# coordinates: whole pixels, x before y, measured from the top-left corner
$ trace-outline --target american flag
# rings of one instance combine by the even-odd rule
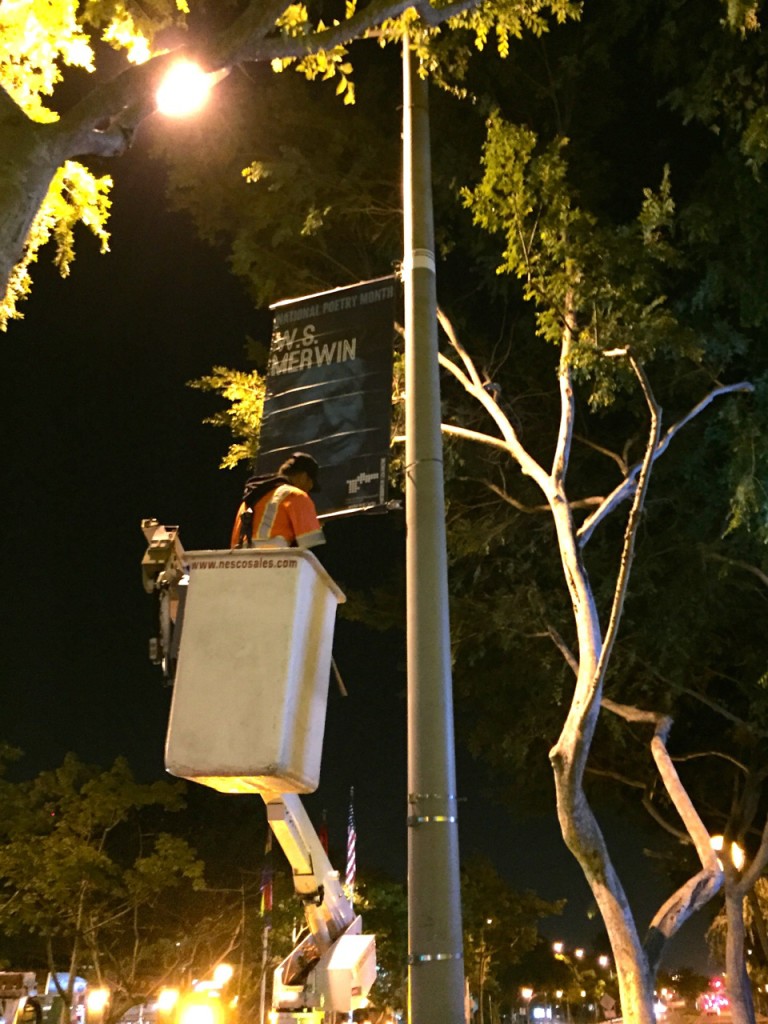
[[[347,834],[347,859],[346,866],[345,885],[349,898],[352,899],[354,895],[356,872],[356,831],[354,815],[354,788],[350,788],[350,799]]]

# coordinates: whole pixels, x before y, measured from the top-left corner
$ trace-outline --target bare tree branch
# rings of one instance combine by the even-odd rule
[[[573,314],[573,295],[570,288],[565,297],[565,314],[562,335],[558,379],[561,401],[561,413],[557,440],[552,465],[551,475],[556,487],[560,490],[564,485],[568,467],[572,442],[575,413],[575,405],[570,364],[570,355],[572,344],[574,327]]]
[[[733,559],[720,555],[714,552],[706,552],[705,557],[711,560],[718,561],[741,569],[752,574],[758,578],[762,584],[768,587],[768,575],[758,567],[750,563],[741,560]]]
[[[646,784],[639,780],[627,777],[616,771],[592,766],[587,767],[587,774],[591,776],[610,779],[630,788],[645,790]]]
[[[642,799],[642,806],[653,820],[665,831],[682,843],[691,844],[691,839],[688,833],[678,827],[673,826],[654,804],[650,793],[646,792]]]
[[[467,373],[442,353],[438,353],[440,365],[451,373],[461,384],[469,395],[475,398],[484,407],[498,427],[506,443],[502,445],[490,436],[473,431],[459,435],[505,448],[518,464],[522,472],[534,480],[548,499],[552,491],[549,478],[543,469],[527,451],[520,441],[518,435],[505,413],[485,390],[480,377],[472,361],[462,346],[458,351],[467,368]],[[444,425],[442,429],[448,433],[454,433],[458,435],[462,428]]]
[[[673,759],[676,764],[680,764],[705,758],[717,758],[723,760],[732,765],[746,775],[749,771],[745,765],[729,754],[715,750],[709,750],[692,753],[685,755],[676,755]]]
[[[594,442],[578,434],[574,434],[574,439],[597,452],[606,456],[617,464],[622,474],[626,475],[628,471],[628,466],[625,458],[617,453]]]
[[[634,494],[643,463],[639,462],[632,467],[626,477],[603,502],[602,506],[586,519],[578,531],[579,544],[582,548],[586,545],[595,529],[614,509],[619,504]],[[739,392],[753,393],[754,387],[750,382],[741,382],[736,384],[718,387],[713,390],[699,402],[680,420],[669,428],[664,436],[659,442],[653,454],[654,461],[664,453],[675,436],[718,397]]]
[[[656,401],[644,370],[632,354],[628,352],[628,359],[640,383],[650,414],[649,434],[645,455],[641,466],[629,516],[626,525],[618,575],[608,624],[605,633],[603,646],[595,673],[597,680],[602,677],[613,649],[623,609],[634,552],[636,535],[646,495],[653,463],[658,446],[661,427],[660,407]]]
[[[578,676],[579,666],[578,658],[576,656],[556,629],[548,623],[547,628],[547,634],[561,653],[576,677]]]
[[[441,426],[441,432],[451,435],[474,441],[494,447],[497,447],[511,455],[508,444],[501,438],[496,438],[491,435],[449,424],[442,423]]]
[[[550,506],[545,504],[533,506],[526,505],[509,495],[505,490],[489,480],[483,479],[478,481],[484,485],[517,510],[527,514],[550,512]],[[604,499],[597,496],[591,498],[579,499],[574,501],[570,501],[569,505],[571,509],[593,507],[598,504]]]

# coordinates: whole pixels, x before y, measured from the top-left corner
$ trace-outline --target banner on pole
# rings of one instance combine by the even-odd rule
[[[307,451],[321,465],[321,491],[312,495],[319,513],[330,514],[383,505],[387,502],[387,469],[390,445],[392,369],[395,312],[396,278],[388,277],[273,304],[273,329],[266,380],[266,392],[256,473],[273,473],[294,450]]]

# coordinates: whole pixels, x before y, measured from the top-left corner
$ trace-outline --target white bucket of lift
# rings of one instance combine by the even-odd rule
[[[295,548],[251,548],[232,551],[186,551],[190,575],[166,746],[166,768],[170,773],[230,793],[273,791],[307,793],[318,788],[336,607],[346,598],[312,554]]]

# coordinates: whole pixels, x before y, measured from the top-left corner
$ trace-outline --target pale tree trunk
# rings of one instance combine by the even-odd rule
[[[574,691],[563,729],[550,755],[555,781],[558,816],[564,840],[581,867],[602,916],[613,952],[624,1019],[632,1024],[654,1024],[653,982],[663,946],[686,919],[716,894],[723,878],[706,830],[688,797],[666,751],[666,737],[672,722],[652,713],[630,711],[656,727],[650,749],[668,794],[696,848],[703,869],[669,898],[654,918],[645,944],[641,943],[626,895],[614,868],[601,830],[584,791],[584,778],[591,745],[603,701],[603,684],[621,617],[633,558],[635,537],[653,463],[662,455],[677,432],[721,394],[754,390],[750,384],[742,383],[715,389],[661,436],[660,413],[643,370],[629,351],[605,352],[606,357],[627,358],[639,382],[651,416],[643,461],[627,470],[624,480],[608,497],[569,502],[565,484],[570,455],[575,409],[569,360],[574,323],[567,295],[558,381],[561,399],[561,416],[551,470],[547,472],[525,449],[508,417],[484,388],[483,379],[442,312],[439,320],[462,364],[440,355],[441,363],[485,409],[501,435],[496,436],[444,423],[446,433],[503,449],[540,488],[553,518],[566,585],[572,602],[578,653],[571,652],[553,629],[548,631],[577,676]],[[599,524],[625,500],[632,500],[616,577],[614,595],[606,627],[602,627],[581,552]],[[577,530],[571,510],[596,504],[596,508]]]
[[[732,1017],[733,1024],[754,1024],[755,1015],[750,982],[746,971],[745,954],[746,934],[743,911],[743,894],[741,885],[731,883],[727,871],[725,884],[726,942],[726,961],[727,991]]]

